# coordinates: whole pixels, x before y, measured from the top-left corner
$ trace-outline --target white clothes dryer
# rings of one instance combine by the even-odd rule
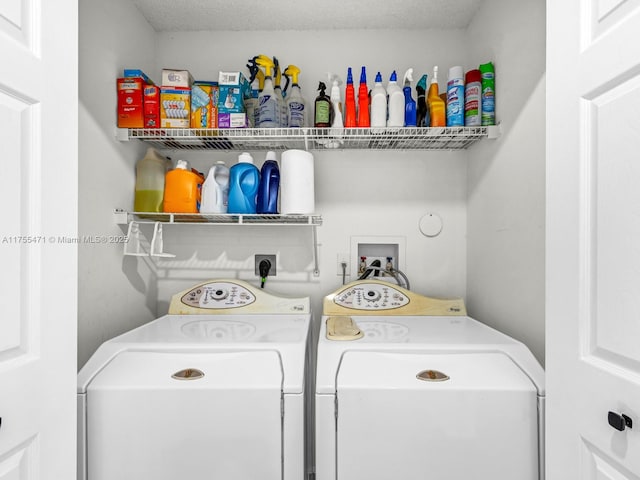
[[[467,316],[463,301],[432,299],[381,281],[363,280],[348,284],[325,298],[318,344],[315,406],[316,480],[374,480],[431,478],[441,480],[538,480],[543,479],[544,371],[529,350],[521,343]]]
[[[276,296],[239,280],[214,280],[174,295],[167,315],[104,343],[81,370],[78,377],[79,480],[143,480],[208,479],[243,480],[254,478],[269,480],[299,480],[305,476],[305,388],[311,313],[309,299]]]

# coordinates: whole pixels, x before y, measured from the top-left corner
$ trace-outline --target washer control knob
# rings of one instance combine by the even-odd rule
[[[217,289],[211,292],[211,298],[218,301],[227,298],[229,294],[227,290],[219,289]]]
[[[381,295],[378,291],[372,290],[368,290],[365,294],[364,296],[365,300],[373,302],[374,301],[376,301],[380,299]]]

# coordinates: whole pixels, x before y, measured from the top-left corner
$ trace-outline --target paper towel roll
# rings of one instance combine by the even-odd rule
[[[282,214],[313,214],[315,210],[314,175],[314,159],[312,153],[302,150],[286,150],[281,155],[280,181],[281,195],[281,210]]]

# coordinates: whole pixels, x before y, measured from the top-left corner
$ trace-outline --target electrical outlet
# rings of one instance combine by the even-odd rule
[[[260,277],[259,265],[262,260],[267,260],[272,264],[269,271],[268,276],[275,276],[277,272],[276,271],[276,255],[260,254],[255,254],[255,275]]]
[[[337,253],[337,275],[342,276],[344,272],[345,277],[350,275],[350,269],[349,254],[345,253]],[[343,262],[346,266],[344,270],[342,266]]]

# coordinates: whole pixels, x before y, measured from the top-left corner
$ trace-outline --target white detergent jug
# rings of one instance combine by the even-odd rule
[[[211,167],[205,181],[202,186],[202,197],[200,213],[227,213],[229,184],[229,169],[223,161],[218,161],[215,165]]]

